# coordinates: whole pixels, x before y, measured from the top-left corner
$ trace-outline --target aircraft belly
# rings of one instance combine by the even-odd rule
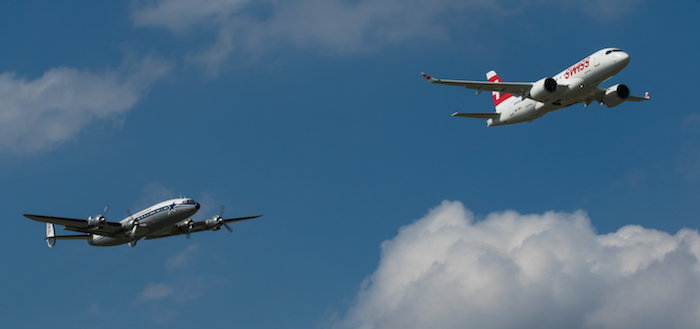
[[[519,111],[501,114],[500,118],[496,121],[494,120],[489,126],[496,126],[513,124],[531,121],[538,117],[536,112],[533,110],[527,110],[523,111]]]
[[[99,235],[93,234],[89,240],[88,238],[88,243],[93,246],[114,246],[124,244],[132,240],[129,238],[124,238],[110,237]]]

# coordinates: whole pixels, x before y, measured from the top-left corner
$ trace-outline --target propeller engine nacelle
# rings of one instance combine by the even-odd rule
[[[194,221],[192,219],[188,219],[186,220],[181,222],[177,224],[177,227],[186,232],[192,230],[194,225]]]
[[[136,220],[131,220],[122,224],[122,228],[125,230],[130,231],[130,235],[129,235],[132,239],[136,237],[136,233],[139,226],[139,222]]]
[[[603,104],[610,108],[614,107],[622,103],[629,97],[630,93],[629,89],[626,85],[622,84],[618,84],[608,88],[605,92],[605,94],[603,97]]]
[[[205,221],[205,225],[206,224],[208,229],[215,231],[220,229],[223,224],[224,224],[223,219],[220,215],[216,215],[211,218]]]
[[[181,222],[177,224],[177,226],[181,231],[186,232],[188,240],[194,227],[194,222],[192,219],[188,219],[186,220]]]
[[[124,223],[122,223],[122,228],[126,230],[132,230],[133,228],[138,226],[138,221],[136,220],[131,220]]]
[[[98,228],[102,226],[106,221],[106,218],[102,215],[98,215],[94,217],[91,216],[87,218],[87,226],[90,228]]]
[[[559,92],[558,83],[554,79],[550,77],[545,78],[541,79],[534,83],[530,90],[529,97],[535,100],[542,102],[546,102],[557,95]]]
[[[221,213],[220,215],[216,215],[205,221],[205,223],[207,227],[206,229],[214,231],[220,230],[219,229],[223,226],[230,232],[232,232],[232,230],[223,219],[224,207],[222,204],[221,209]]]

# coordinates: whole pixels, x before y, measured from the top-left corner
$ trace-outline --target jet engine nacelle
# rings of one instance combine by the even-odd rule
[[[206,225],[207,225],[208,229],[215,231],[220,229],[223,224],[223,220],[221,216],[217,215],[205,221]]]
[[[549,100],[558,94],[558,83],[552,78],[548,77],[540,80],[534,83],[530,90],[529,96],[533,99],[541,102],[545,102]]]
[[[629,97],[630,93],[629,89],[626,85],[622,84],[618,84],[608,88],[605,92],[603,99],[603,104],[610,108],[614,107],[622,103]]]
[[[87,222],[87,226],[91,228],[95,228],[99,227],[105,223],[106,221],[105,217],[102,215],[98,215],[94,217],[88,217]]]

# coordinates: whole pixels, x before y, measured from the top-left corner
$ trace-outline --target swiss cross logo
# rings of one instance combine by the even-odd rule
[[[494,103],[496,107],[504,101],[513,96],[511,93],[506,93],[502,95],[497,91],[492,91],[492,95]],[[489,79],[489,82],[501,83],[503,81],[497,76],[499,75],[495,75]]]

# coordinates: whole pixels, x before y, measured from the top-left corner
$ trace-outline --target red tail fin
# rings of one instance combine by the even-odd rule
[[[493,99],[495,107],[496,107],[496,112],[500,112],[499,109],[499,105],[500,105],[505,101],[513,96],[511,93],[506,93],[502,95],[498,92],[493,90],[492,95]],[[494,70],[492,70],[488,72],[487,71],[486,76],[489,82],[495,82],[499,83],[503,81],[499,78],[499,77]]]

